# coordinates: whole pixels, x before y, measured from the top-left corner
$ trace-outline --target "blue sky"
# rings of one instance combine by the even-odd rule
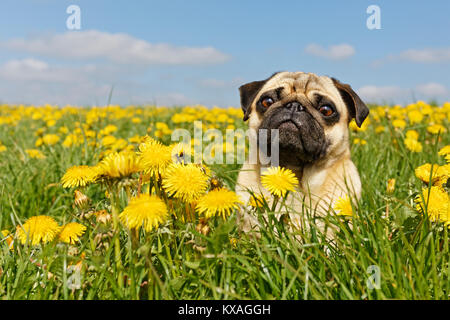
[[[223,107],[239,105],[238,87],[244,83],[265,78],[274,72],[283,70],[312,72],[335,77],[351,85],[367,101],[408,104],[414,99],[450,101],[450,4],[449,0],[423,2],[399,1],[265,1],[121,1],[71,1],[53,0],[16,1],[2,0],[0,14],[0,102],[46,104],[104,105],[113,86],[112,103],[123,104],[155,103],[160,105],[191,104],[217,105]],[[77,4],[81,10],[81,29],[74,31],[66,29],[67,6]],[[381,30],[370,30],[366,27],[367,7],[374,4],[381,8]]]

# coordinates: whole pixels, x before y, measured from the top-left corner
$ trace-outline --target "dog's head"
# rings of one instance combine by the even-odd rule
[[[339,158],[348,148],[348,123],[354,118],[359,127],[369,114],[368,108],[348,84],[344,84],[335,79],[310,73],[296,72],[281,72],[273,75],[268,79],[245,84],[240,87],[241,106],[244,112],[244,120],[249,120],[249,125],[252,130],[267,129],[268,134],[268,141],[270,145],[270,129],[279,129],[279,162],[281,166],[300,166],[327,158]]]

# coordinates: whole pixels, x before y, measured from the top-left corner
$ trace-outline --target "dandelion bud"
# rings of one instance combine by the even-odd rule
[[[5,240],[10,250],[13,250],[14,243],[14,239],[13,237],[8,230],[4,230],[0,232],[0,240],[3,239]]]
[[[221,181],[214,177],[210,179],[210,186],[212,190],[215,189],[221,188],[223,186],[221,182]]]
[[[386,190],[388,194],[392,194],[393,193],[395,189],[395,185],[396,181],[395,179],[388,179],[387,184],[387,188]]]
[[[77,247],[73,246],[70,246],[68,249],[67,254],[70,256],[74,256],[78,255],[79,251]]]
[[[82,209],[86,208],[89,202],[89,198],[84,194],[78,190],[75,190],[75,195],[74,202],[77,207],[81,209]]]
[[[201,234],[206,235],[210,232],[210,229],[208,225],[208,220],[203,218],[202,217],[199,221],[199,223],[196,227],[196,231]]]
[[[108,249],[110,245],[110,241],[113,235],[111,232],[107,232],[105,233],[99,232],[101,233],[96,234],[93,240],[95,245],[96,245],[96,249]]]
[[[201,233],[204,235],[208,235],[210,231],[210,227],[208,225],[204,225],[201,230]]]
[[[98,223],[107,224],[110,222],[112,217],[111,216],[106,210],[102,210],[95,212],[96,218],[96,220]]]
[[[253,194],[249,201],[250,206],[254,208],[262,208],[264,207],[264,203],[268,203],[268,199],[262,194]]]

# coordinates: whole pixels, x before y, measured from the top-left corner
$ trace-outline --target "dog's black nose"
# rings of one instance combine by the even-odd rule
[[[284,107],[295,112],[304,111],[304,107],[298,102],[294,102],[296,101],[292,102],[286,103]]]

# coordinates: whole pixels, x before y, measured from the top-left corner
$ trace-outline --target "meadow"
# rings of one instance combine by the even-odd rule
[[[450,299],[449,261],[450,188],[450,102],[440,105],[418,101],[409,105],[370,105],[371,112],[361,128],[350,122],[351,156],[359,171],[363,187],[362,197],[357,201],[345,197],[326,217],[326,224],[338,229],[334,241],[330,242],[313,221],[306,230],[290,230],[285,219],[278,220],[270,202],[255,195],[249,209],[263,225],[259,238],[240,232],[236,224],[236,213],[242,203],[233,191],[240,164],[187,164],[179,160],[193,153],[193,146],[201,142],[193,140],[191,146],[173,143],[170,137],[176,127],[194,131],[194,121],[201,121],[200,129],[208,136],[208,130],[247,129],[240,108],[208,108],[201,106],[162,107],[150,106],[134,106],[76,107],[0,105],[0,298],[5,299]],[[274,171],[273,175],[285,180],[284,185],[271,186],[279,191],[279,200],[292,191],[293,180],[286,172]],[[213,152],[230,152],[228,144],[224,143]],[[247,147],[238,144],[234,150]]]

